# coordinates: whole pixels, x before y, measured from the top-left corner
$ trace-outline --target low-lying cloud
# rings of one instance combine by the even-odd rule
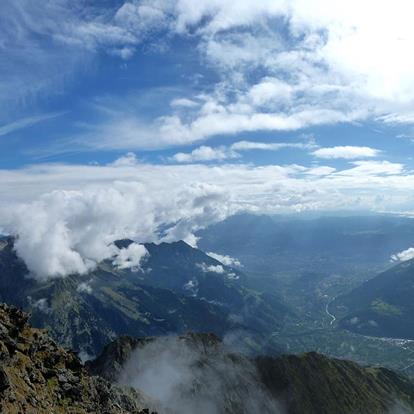
[[[414,200],[412,193],[414,175],[401,164],[382,160],[353,161],[344,168],[336,170],[324,165],[306,167],[298,164],[257,166],[243,164],[205,165],[155,165],[141,163],[131,154],[107,165],[81,165],[45,164],[13,170],[0,170],[0,227],[3,232],[16,236],[16,252],[26,263],[32,275],[40,279],[63,276],[73,273],[87,273],[103,260],[114,261],[120,252],[112,242],[128,237],[137,243],[184,240],[193,245],[197,244],[196,231],[240,211],[268,214],[323,210],[331,211],[336,209],[410,213]]]
[[[131,269],[137,271],[141,269],[140,265],[144,258],[149,254],[147,250],[143,245],[135,243],[131,243],[127,248],[120,249],[113,262],[113,265],[120,269]]]
[[[283,412],[278,402],[271,398],[259,381],[259,377],[255,367],[248,359],[240,357],[229,357],[223,353],[221,347],[209,347],[200,343],[198,345],[186,340],[169,337],[162,337],[136,350],[124,366],[119,379],[119,383],[132,386],[142,391],[155,401],[156,408],[160,413],[183,414],[195,414],[242,413],[246,414],[267,413],[281,414]]]
[[[226,266],[233,267],[242,267],[242,265],[240,261],[236,258],[232,257],[228,255],[223,255],[216,253],[212,252],[208,252],[207,255],[217,260]]]
[[[18,255],[24,260],[32,275],[40,280],[52,277],[60,277],[75,273],[84,274],[94,269],[99,262],[110,258],[116,267],[122,269],[133,268],[138,269],[141,261],[147,253],[144,246],[134,243],[125,249],[119,249],[114,245],[114,241],[128,237],[139,242],[187,240],[195,243],[193,232],[210,222],[215,222],[225,217],[225,198],[218,189],[211,186],[190,186],[171,191],[167,194],[155,193],[140,183],[134,182],[115,182],[109,187],[90,188],[75,191],[57,190],[43,195],[31,202],[20,204],[11,210],[7,209],[2,217],[7,231],[16,236],[15,247]]]
[[[410,260],[414,258],[414,248],[412,247],[409,248],[400,252],[396,253],[391,256],[391,260],[397,262],[401,262]]]
[[[206,273],[216,273],[221,274],[225,273],[225,271],[222,265],[208,265],[204,263],[197,264],[201,270]]]

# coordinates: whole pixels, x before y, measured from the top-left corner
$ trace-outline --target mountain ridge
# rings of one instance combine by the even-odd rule
[[[110,260],[100,263],[95,270],[86,275],[74,275],[39,282],[32,278],[27,278],[27,268],[14,252],[12,239],[7,239],[0,251],[0,300],[23,308],[31,312],[31,321],[35,326],[49,329],[52,336],[62,344],[83,353],[85,357],[98,354],[106,343],[121,335],[151,336],[190,331],[213,331],[220,336],[234,330],[248,332],[259,340],[262,334],[280,326],[287,311],[273,295],[261,294],[242,286],[244,275],[238,270],[226,266],[202,252],[182,242],[145,245],[149,252],[140,269],[117,269]],[[117,242],[119,246],[127,247],[132,241],[125,240]]]
[[[347,294],[337,297],[332,304],[332,309],[341,316],[340,326],[356,333],[382,337],[414,339],[414,306],[412,299],[414,292],[414,260],[408,260],[392,267],[369,280]]]

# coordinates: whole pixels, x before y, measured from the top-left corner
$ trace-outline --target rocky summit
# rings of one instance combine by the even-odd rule
[[[84,368],[81,362],[75,354],[60,347],[42,330],[32,328],[27,323],[28,315],[15,307],[11,307],[1,304],[0,309],[0,412],[10,414],[91,413],[122,414],[127,413],[143,414],[151,412],[144,408],[145,402],[143,396],[131,388],[117,388],[102,378],[90,376]]]

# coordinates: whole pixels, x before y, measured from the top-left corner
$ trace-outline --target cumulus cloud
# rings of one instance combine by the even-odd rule
[[[119,269],[131,269],[135,271],[140,270],[141,263],[145,257],[149,254],[147,250],[143,245],[135,243],[131,243],[127,248],[123,248],[119,250],[115,259],[112,263]]]
[[[410,260],[414,258],[414,248],[411,247],[407,249],[395,254],[391,256],[391,260],[397,262],[401,262]]]
[[[240,261],[236,258],[232,257],[228,255],[223,255],[212,252],[208,252],[207,255],[217,260],[226,266],[233,267],[241,267],[242,265]]]
[[[157,135],[169,135],[172,141],[192,142],[215,135],[268,130],[288,131],[316,125],[372,119],[388,122],[413,122],[409,112],[413,102],[414,60],[408,52],[414,35],[408,16],[413,11],[408,2],[401,0],[396,5],[385,1],[378,7],[368,0],[362,7],[359,1],[351,0],[343,9],[339,1],[313,0],[305,4],[302,0],[286,1],[263,1],[259,6],[252,0],[237,3],[200,1],[196,13],[189,2],[183,0],[161,5],[162,10],[169,15],[168,30],[179,35],[191,33],[198,39],[200,52],[212,65],[221,79],[212,92],[206,92],[184,115],[174,112],[158,119]],[[194,101],[192,96],[184,96],[176,99]],[[376,14],[372,14],[372,7],[376,7]],[[385,33],[383,27],[389,28]]]
[[[369,158],[378,156],[381,152],[378,150],[373,148],[360,146],[334,146],[336,147],[320,148],[311,153],[318,158],[333,159],[341,158],[346,159]]]
[[[126,249],[118,249],[113,243],[117,239],[130,238],[144,242],[161,240],[170,241],[190,238],[193,232],[211,222],[217,221],[226,216],[226,205],[220,191],[213,187],[205,185],[183,186],[167,193],[157,193],[156,189],[148,189],[142,183],[114,182],[109,188],[103,187],[89,188],[75,191],[57,190],[42,195],[33,202],[19,204],[15,209],[6,211],[2,218],[9,233],[17,235],[15,246],[17,253],[24,261],[34,276],[40,279],[63,276],[73,273],[84,274],[95,268],[96,264],[104,260],[113,258],[114,264],[120,268],[130,268],[139,267],[140,260],[146,255],[145,247],[134,243]],[[161,233],[160,227],[165,228]]]

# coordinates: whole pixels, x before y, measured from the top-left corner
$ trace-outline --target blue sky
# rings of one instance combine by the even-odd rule
[[[129,151],[135,152],[139,158],[156,163],[164,163],[177,152],[189,152],[201,145],[215,147],[243,140],[265,142],[300,142],[312,138],[316,145],[323,147],[348,146],[367,146],[382,151],[381,158],[396,162],[410,162],[407,156],[413,149],[411,123],[397,120],[410,114],[411,100],[397,98],[407,86],[396,84],[390,99],[374,99],[369,88],[369,78],[360,82],[354,68],[353,56],[339,56],[350,68],[341,73],[328,58],[313,61],[329,43],[330,32],[335,33],[334,24],[360,24],[361,37],[365,36],[365,20],[347,21],[345,16],[337,16],[339,22],[324,21],[316,29],[313,15],[306,16],[306,7],[292,0],[291,5],[298,16],[305,14],[297,33],[293,33],[293,19],[299,19],[289,7],[264,2],[256,17],[261,24],[256,25],[242,14],[229,22],[221,21],[220,13],[237,13],[236,9],[219,2],[214,8],[208,2],[200,4],[197,17],[192,16],[194,5],[192,1],[160,2],[130,1],[78,2],[52,1],[53,7],[43,9],[23,0],[2,2],[2,71],[0,163],[3,168],[18,168],[31,163],[57,162],[74,163],[106,163]],[[242,155],[226,162],[265,164],[280,163],[316,164],[322,161],[305,151],[292,148],[284,151],[244,151]],[[310,120],[274,123],[268,120],[251,121],[252,117],[265,114],[271,117],[294,117],[304,110],[314,110]],[[213,123],[237,123],[227,129],[224,125],[195,127],[194,123],[203,121],[203,110]],[[343,161],[339,158],[323,162],[336,167],[343,167]],[[247,14],[254,4],[246,0],[242,12]],[[348,34],[345,29],[336,41],[346,43]],[[293,56],[297,50],[316,55],[311,57]],[[283,54],[297,61],[278,64]],[[228,113],[219,120],[213,116],[224,108]],[[397,118],[395,122],[385,122],[379,119],[391,115]],[[355,87],[366,88],[365,95],[355,93]],[[325,42],[323,46],[307,46],[311,42]],[[328,92],[315,92],[317,87],[332,89]],[[321,65],[332,66],[318,74]],[[385,70],[378,75],[386,78],[390,74]],[[185,28],[177,28],[181,19]],[[304,67],[292,69],[293,63]],[[318,111],[333,111],[318,115]],[[288,24],[282,17],[292,19]]]
[[[160,240],[160,228],[170,230],[161,236],[166,240],[184,239],[195,245],[194,231],[238,211],[269,213],[356,211],[390,212],[413,215],[414,81],[413,30],[411,18],[414,6],[405,0],[385,1],[295,0],[274,0],[229,2],[221,0],[121,0],[117,1],[53,0],[42,4],[28,0],[4,0],[0,8],[0,230],[26,236],[27,244],[22,239],[21,254],[45,274],[65,273],[65,266],[78,272],[110,254],[106,248],[113,239],[126,235],[140,241]],[[59,248],[47,263],[36,263],[42,245],[49,246],[40,235],[52,235]],[[34,216],[36,225],[27,226],[26,215]],[[89,231],[78,223],[90,222]],[[97,249],[84,248],[86,242]]]

